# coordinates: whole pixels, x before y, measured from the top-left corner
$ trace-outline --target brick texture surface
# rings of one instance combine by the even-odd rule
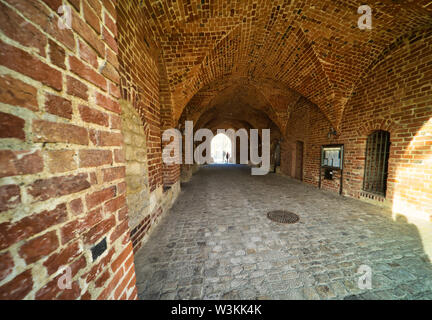
[[[123,138],[117,117],[121,110],[118,101],[119,67],[115,52],[116,20],[115,3],[109,1],[64,1],[72,10],[72,29],[59,29],[57,23],[59,16],[57,11],[61,1],[20,0],[16,1],[0,1],[1,56],[0,61],[0,100],[1,106],[0,155],[0,212],[0,299],[67,299],[92,298],[116,299],[120,296],[130,299],[136,298],[133,261],[128,258],[131,254],[130,228],[124,226],[126,203],[124,199],[125,168],[122,162],[114,163],[116,154],[123,149]],[[61,265],[70,266],[72,273],[72,289],[61,290],[56,284],[61,274],[57,271]],[[107,238],[107,250],[95,262],[89,249],[103,238]],[[85,276],[96,267],[101,267],[93,278]],[[122,273],[118,275],[111,266],[115,261]]]
[[[320,150],[322,144],[341,143],[346,147],[342,187],[344,195],[361,199],[367,135],[378,129],[389,131],[391,141],[386,202],[395,211],[430,217],[432,210],[432,122],[432,73],[432,7],[428,1],[381,1],[373,4],[373,31],[357,28],[359,1],[212,1],[202,0],[158,1],[72,0],[56,1],[34,0],[0,0],[0,279],[0,299],[137,299],[134,255],[178,195],[180,175],[196,167],[162,164],[162,131],[172,127],[183,129],[184,121],[193,120],[196,128],[271,129],[271,151],[281,142],[281,172],[318,186]],[[72,272],[72,289],[61,291],[57,285],[59,277],[58,266],[69,265]],[[71,7],[72,28],[59,28],[60,15],[57,10],[61,2]],[[107,240],[107,250],[93,262],[89,248],[103,240]],[[322,189],[338,192],[340,173],[336,172],[334,180],[322,180]],[[299,142],[303,143],[302,164],[299,171]],[[333,126],[337,136],[326,136]]]

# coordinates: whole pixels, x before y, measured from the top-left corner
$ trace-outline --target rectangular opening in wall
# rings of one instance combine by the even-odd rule
[[[333,180],[333,170],[328,168],[326,168],[324,172],[324,179],[329,180]]]
[[[295,166],[295,178],[302,181],[303,179],[303,157],[304,143],[301,141],[297,141],[296,144]]]
[[[93,261],[94,261],[105,252],[107,248],[107,244],[106,237],[104,239],[97,244],[91,248],[92,257]]]
[[[364,172],[363,189],[365,191],[385,197],[387,187],[388,163],[390,144],[390,133],[386,131],[378,130],[369,135],[367,140],[365,162]]]

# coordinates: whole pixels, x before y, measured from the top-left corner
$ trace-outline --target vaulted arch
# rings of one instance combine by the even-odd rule
[[[193,1],[143,3],[142,9],[165,60],[177,120],[187,105],[199,91],[217,79],[226,78],[245,78],[253,81],[264,79],[279,82],[300,93],[318,106],[335,127],[339,127],[344,108],[358,80],[387,47],[402,35],[427,27],[431,24],[432,18],[426,2],[396,2],[387,0],[372,4],[373,10],[373,30],[360,30],[357,26],[359,1],[350,0],[321,3],[314,1],[229,1]]]

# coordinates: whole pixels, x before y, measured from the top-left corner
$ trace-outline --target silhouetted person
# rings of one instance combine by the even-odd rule
[[[230,156],[228,152],[226,154],[226,161],[228,164],[229,159],[229,155]]]

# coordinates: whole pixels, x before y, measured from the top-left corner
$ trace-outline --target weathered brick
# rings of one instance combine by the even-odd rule
[[[101,287],[108,281],[111,276],[110,271],[109,269],[106,270],[95,280],[95,284],[96,288],[100,288]]]
[[[86,129],[75,125],[60,123],[50,122],[42,120],[33,120],[33,142],[49,142],[53,143],[58,142],[71,143],[81,145],[88,145],[89,137]]]
[[[116,85],[112,83],[110,83],[109,86],[109,91],[110,95],[114,97],[115,98],[119,99],[121,97],[120,88]]]
[[[55,231],[53,231],[28,241],[20,247],[19,252],[20,256],[25,260],[28,265],[35,262],[42,258],[42,257],[47,256],[52,252],[58,248],[59,243],[57,235]]]
[[[0,254],[0,281],[3,281],[7,276],[11,274],[15,265],[11,254],[10,252],[5,252]]]
[[[27,189],[27,193],[33,197],[34,201],[43,201],[51,198],[55,198],[70,194],[76,193],[90,188],[90,184],[88,180],[88,174],[82,173],[81,174],[64,176],[38,180],[31,184]]]
[[[63,276],[64,272],[60,274],[36,292],[35,296],[36,300],[55,300],[53,299],[63,300],[76,299],[79,293],[77,290],[76,285],[72,284],[72,290],[65,290],[60,288],[58,284],[59,278]],[[83,269],[86,265],[86,260],[84,256],[80,257],[68,265],[71,269],[71,276],[74,277],[79,270]],[[70,291],[72,292],[65,294],[65,292],[69,292]]]
[[[0,3],[0,29],[10,38],[25,46],[36,48],[41,56],[45,56],[45,48],[47,41],[46,37],[35,27],[28,23],[9,7],[2,3]]]
[[[83,60],[87,62],[95,68],[99,67],[98,66],[98,61],[97,57],[98,57],[96,52],[84,42],[79,40],[80,58]]]
[[[88,4],[92,7],[95,12],[97,16],[101,16],[102,14],[102,3],[98,0],[88,0]]]
[[[93,208],[116,196],[116,188],[114,187],[110,187],[99,191],[98,191],[86,196],[86,203],[88,208]]]
[[[130,269],[124,277],[120,284],[116,289],[114,293],[114,299],[119,299],[121,295],[127,286],[128,283],[134,278],[135,274],[135,270],[133,269],[134,268]]]
[[[61,229],[61,239],[63,245],[74,239],[78,237],[84,232],[88,230],[95,225],[100,222],[103,218],[101,207],[91,211],[87,213],[85,217],[74,220],[68,223],[63,227]]]
[[[114,152],[114,158],[116,163],[125,163],[126,159],[125,158],[125,154],[124,149],[116,149]]]
[[[95,185],[99,184],[99,180],[95,172],[91,172],[90,175],[90,180],[92,185]]]
[[[107,165],[112,163],[112,152],[109,150],[79,150],[80,167],[96,167],[104,165]]]
[[[53,88],[59,91],[62,89],[62,74],[57,70],[49,66],[34,56],[18,48],[12,46],[0,41],[0,64],[6,67],[21,73],[29,77]]]
[[[6,211],[12,209],[13,209],[18,206],[21,202],[21,196],[20,187],[17,185],[3,185],[5,186],[0,186],[0,212]]]
[[[74,96],[78,97],[84,100],[88,100],[88,86],[81,82],[81,81],[69,76],[67,76],[67,93]]]
[[[96,96],[96,103],[100,106],[110,111],[120,114],[121,112],[121,108],[118,102],[113,100],[114,99],[109,98],[104,95],[97,92],[96,92],[95,98]]]
[[[123,135],[120,133],[102,131],[98,131],[98,145],[101,146],[121,146],[123,143]]]
[[[121,221],[122,221],[128,218],[128,207],[126,207],[124,208],[120,210],[119,209],[118,216],[118,220]]]
[[[114,278],[113,276],[108,284],[109,285],[105,285],[105,289],[101,292],[97,298],[97,300],[105,300],[109,298],[113,291],[120,281],[124,273],[125,272],[121,269],[116,272],[114,276]]]
[[[40,289],[36,292],[35,297],[36,300],[55,300],[59,294],[63,291],[58,284],[59,278],[63,275],[59,275],[50,281]]]
[[[52,10],[57,12],[58,8],[62,5],[62,1],[60,0],[43,0],[43,2],[49,6]]]
[[[80,285],[78,281],[74,281],[73,283],[72,281],[71,289],[67,290],[63,290],[63,292],[59,295],[58,299],[61,300],[75,300],[79,298],[81,290]]]
[[[111,260],[115,252],[115,248],[112,248],[105,254],[98,258],[99,260],[90,270],[89,272],[85,273],[82,277],[88,283],[94,280],[97,276],[99,274],[111,263]]]
[[[126,205],[126,197],[127,196],[123,195],[109,201],[104,205],[104,209],[106,213],[114,213],[118,210]]]
[[[77,75],[86,80],[97,86],[105,91],[107,90],[107,84],[105,78],[93,69],[90,67],[86,65],[77,58],[74,56],[69,56],[69,58],[70,70]]]
[[[61,173],[75,170],[78,166],[74,158],[75,151],[69,150],[54,150],[46,152],[48,160],[47,162],[50,173]]]
[[[102,73],[105,77],[109,79],[115,83],[119,83],[120,77],[118,72],[111,63],[108,62],[104,64],[102,68]]]
[[[34,174],[42,171],[44,167],[43,160],[40,151],[20,151],[4,150],[0,150],[0,178],[10,176],[30,174]]]
[[[8,0],[8,3],[14,7],[23,15],[28,19],[33,22],[40,27],[40,29],[49,34],[55,39],[59,42],[63,44],[73,52],[75,48],[74,36],[71,30],[66,28],[64,29],[59,28],[58,25],[59,16],[56,14],[53,15],[51,10],[47,8],[45,4],[38,0]]]
[[[19,117],[15,116],[11,114],[0,112],[0,138],[15,138],[21,140],[25,140],[26,136],[24,130],[25,120]]]
[[[120,167],[103,169],[103,178],[104,182],[110,182],[116,180],[121,179],[125,177],[125,167],[123,166],[124,167]]]
[[[80,12],[80,8],[81,0],[71,0],[69,1],[74,8],[79,12]]]
[[[0,287],[0,296],[8,290],[8,297],[23,298],[35,287],[34,298],[39,299],[72,299],[97,297],[100,290],[94,290],[95,286],[103,286],[106,297],[112,294],[123,274],[114,275],[110,270],[111,257],[126,240],[121,234],[127,223],[117,226],[116,220],[119,209],[127,222],[124,176],[124,162],[119,167],[109,168],[113,163],[114,146],[121,150],[122,142],[120,108],[118,100],[121,96],[118,84],[120,78],[115,36],[117,32],[115,5],[110,1],[91,0],[87,1],[71,0],[64,3],[60,0],[8,0],[1,3],[2,9],[0,27],[4,36],[0,45],[0,65],[4,71],[0,78],[0,103],[8,104],[3,118],[9,127],[2,126],[2,138],[14,136],[20,139],[12,148],[18,150],[26,144],[24,151],[0,150],[0,177],[13,177],[13,182],[0,186],[1,210],[9,210],[0,224],[0,280],[13,278],[14,261],[7,250],[11,245],[19,246],[13,250],[22,263],[29,264],[28,281],[23,277],[18,277]],[[81,269],[94,283],[81,291],[80,284],[75,278],[71,290],[60,290],[57,284],[60,274],[54,278],[45,278],[37,269],[37,277],[32,281],[33,263],[40,263],[46,267],[47,275],[53,276],[60,265],[72,266],[73,278]],[[109,242],[109,255],[102,255],[98,263],[104,260],[106,264],[93,269],[94,265],[87,265],[87,254],[83,255],[83,241],[86,248],[106,236]],[[61,15],[57,10],[61,4],[70,4],[73,8],[72,29],[60,29],[57,23]],[[32,212],[31,207],[42,208],[62,196],[65,202],[54,209]],[[115,247],[110,243],[110,239],[117,239]],[[21,200],[30,206],[22,209]],[[117,198],[117,187],[122,193]],[[5,141],[8,149],[11,142]],[[100,130],[102,125],[107,131]],[[92,150],[84,149],[91,146]]]
[[[104,220],[100,222],[83,235],[83,238],[84,244],[88,245],[90,244],[94,244],[105,235],[112,229],[115,227],[116,221],[114,216],[111,216],[111,217]]]
[[[34,87],[19,80],[3,74],[0,78],[0,102],[29,109],[29,110],[36,111],[38,110],[37,93],[37,89]]]
[[[122,128],[122,126],[121,121],[122,121],[121,117],[113,114],[110,116],[111,122],[110,129],[121,130]]]
[[[73,118],[72,117],[73,110],[72,109],[72,105],[71,101],[61,97],[55,95],[49,94],[46,95],[45,110],[48,112],[52,114],[56,115],[69,119]]]
[[[115,53],[118,53],[118,48],[117,43],[114,38],[108,31],[105,27],[103,27],[102,34],[104,40]]]
[[[104,8],[108,11],[108,13],[115,19],[117,16],[117,12],[115,6],[115,4],[110,0],[102,0]]]
[[[108,115],[100,111],[93,108],[87,107],[89,106],[79,105],[79,110],[82,120],[86,122],[97,124],[108,127],[109,123],[109,119]]]
[[[104,17],[104,21],[105,25],[109,30],[116,38],[117,35],[117,27],[115,23],[112,19],[108,14],[105,14]]]
[[[66,204],[60,204],[53,210],[47,210],[24,218],[16,222],[5,222],[0,224],[0,250],[2,250],[17,242],[28,238],[41,232],[47,228],[54,226],[65,221],[67,217]]]
[[[80,199],[82,198],[78,198],[78,199],[73,200],[69,203],[70,211],[73,215],[78,215],[82,214],[84,209],[82,200]]]
[[[128,232],[129,230],[129,228],[127,220],[124,221],[118,225],[116,227],[112,233],[110,238],[110,242],[113,243],[122,235]]]
[[[83,2],[83,9],[84,17],[86,21],[96,32],[96,33],[100,34],[100,23],[99,18],[87,2]]]
[[[31,269],[28,269],[17,276],[12,280],[0,287],[0,300],[18,300],[22,299],[32,290],[33,286],[33,282]]]
[[[130,243],[119,255],[113,262],[111,265],[113,272],[116,272],[123,264],[126,260],[129,255],[131,254],[132,250],[132,244]]]
[[[88,44],[94,48],[100,57],[104,57],[104,41],[100,40],[97,33],[79,16],[73,11],[72,26],[73,30],[81,36]]]
[[[127,189],[127,185],[126,182],[122,182],[118,184],[117,189],[119,195],[125,193]]]
[[[49,51],[50,61],[55,65],[59,67],[59,68],[66,69],[65,60],[66,56],[65,49],[52,40],[50,38],[49,43]]]
[[[106,49],[106,61],[113,65],[116,70],[119,70],[119,59],[117,54],[112,50],[108,47]],[[116,86],[118,84],[113,84],[113,86]]]
[[[58,271],[58,269],[62,266],[68,265],[82,254],[82,250],[78,242],[74,242],[61,250],[60,252],[52,254],[48,258],[43,264],[46,268],[49,275],[53,274]]]

